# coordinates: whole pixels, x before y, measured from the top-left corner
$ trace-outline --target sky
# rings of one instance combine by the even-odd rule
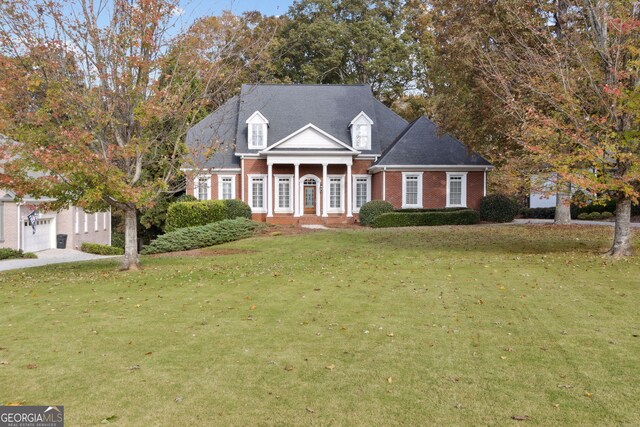
[[[235,13],[238,14],[248,11],[252,11],[256,10],[265,15],[281,15],[286,13],[289,7],[293,4],[293,0],[181,0],[181,6],[184,10],[184,16],[189,20],[194,20],[200,17],[210,15],[218,15],[224,10],[230,10]]]

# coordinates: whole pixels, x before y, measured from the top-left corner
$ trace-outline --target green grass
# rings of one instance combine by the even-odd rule
[[[587,227],[517,226],[471,226],[322,232],[292,236],[259,237],[215,247],[237,253],[233,255],[144,257],[145,270],[134,273],[117,273],[115,260],[65,265],[0,274],[0,386],[0,403],[19,402],[29,405],[64,404],[68,425],[98,425],[107,418],[120,425],[640,425],[640,310],[640,257],[615,262],[599,257],[609,243],[611,228]],[[514,415],[529,415],[528,421],[513,421]]]

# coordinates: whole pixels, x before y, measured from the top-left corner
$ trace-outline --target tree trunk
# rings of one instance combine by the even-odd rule
[[[615,229],[614,241],[610,251],[606,254],[616,258],[620,258],[632,255],[630,218],[631,216],[631,201],[626,197],[618,198],[616,205]]]
[[[559,183],[557,188],[556,201],[556,206],[554,222],[556,224],[571,224],[571,215],[570,211],[571,197],[571,185],[568,183]]]
[[[127,208],[125,211],[125,252],[120,270],[136,270],[140,269],[137,245],[137,216],[135,208]]]

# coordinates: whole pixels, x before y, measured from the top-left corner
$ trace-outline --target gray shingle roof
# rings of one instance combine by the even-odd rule
[[[419,119],[410,124],[388,108],[374,97],[369,85],[305,85],[265,84],[261,85],[243,85],[240,93],[190,129],[187,135],[187,143],[197,166],[207,168],[240,168],[240,159],[234,153],[256,153],[262,150],[249,150],[247,142],[247,119],[258,110],[269,122],[267,143],[269,147],[311,123],[347,145],[352,146],[349,124],[361,111],[373,120],[371,150],[362,151],[363,154],[381,155],[376,164],[380,166],[399,165],[453,165],[490,166],[490,163],[477,154],[469,151],[461,142],[447,134],[439,135],[435,124],[425,117]],[[216,146],[214,155],[208,159],[202,154],[211,146]],[[279,147],[272,151],[280,151]]]
[[[468,150],[466,146],[449,134],[439,134],[437,126],[432,121],[425,117],[420,117],[409,125],[385,151],[373,166],[395,166],[428,165],[473,166],[492,166],[489,162],[476,153]]]

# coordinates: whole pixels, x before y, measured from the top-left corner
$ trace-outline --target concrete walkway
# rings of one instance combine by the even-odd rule
[[[6,271],[55,264],[84,261],[97,260],[101,259],[116,258],[120,256],[107,256],[90,254],[71,249],[51,249],[43,251],[37,252],[36,251],[37,259],[12,259],[0,261],[0,271]]]
[[[576,220],[572,220],[571,224],[576,225],[585,225],[608,226],[614,226],[616,222],[610,221],[594,221]],[[553,220],[549,219],[516,219],[510,224],[553,224]],[[629,225],[633,228],[640,228],[640,223],[632,223]]]

